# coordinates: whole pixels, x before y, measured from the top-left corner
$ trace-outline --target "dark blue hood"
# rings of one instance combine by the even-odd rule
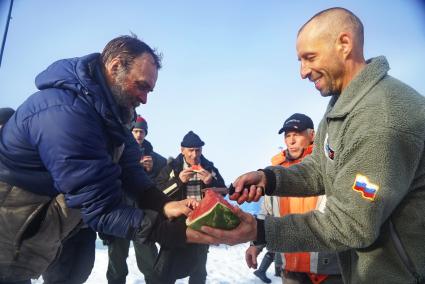
[[[40,90],[51,88],[57,88],[69,90],[78,93],[84,93],[88,92],[93,93],[98,93],[100,92],[98,83],[93,80],[94,69],[99,59],[100,53],[93,53],[86,56],[59,60],[53,63],[45,70],[38,75],[35,80],[36,87]]]

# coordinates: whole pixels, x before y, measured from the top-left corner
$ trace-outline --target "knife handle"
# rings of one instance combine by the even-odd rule
[[[232,183],[231,183],[228,189],[228,195],[230,196],[234,194],[235,193],[235,189]]]

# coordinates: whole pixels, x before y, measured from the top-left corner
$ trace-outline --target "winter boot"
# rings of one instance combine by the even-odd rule
[[[278,277],[281,277],[282,269],[282,267],[278,265],[275,265],[275,273],[274,275]]]
[[[266,272],[269,267],[273,261],[274,259],[274,254],[270,252],[267,252],[264,257],[262,261],[258,270],[254,271],[254,274],[265,283],[271,283],[271,279],[270,279],[266,276]]]
[[[275,253],[275,259],[274,257],[275,267],[275,276],[280,277],[281,277],[283,263],[282,260],[282,255],[279,253]]]

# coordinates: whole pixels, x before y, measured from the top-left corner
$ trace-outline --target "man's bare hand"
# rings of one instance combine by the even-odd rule
[[[170,219],[180,217],[178,216],[184,215],[188,216],[189,213],[199,205],[199,202],[194,199],[183,199],[185,200],[177,201],[171,201],[165,204],[163,209],[164,213],[165,216]]]
[[[249,268],[252,268],[257,269],[257,264],[258,266],[257,259],[257,258],[261,251],[258,247],[254,246],[251,246],[246,250],[245,255],[245,259],[247,264]]]
[[[151,156],[143,156],[141,160],[141,163],[144,168],[146,172],[151,172],[153,167],[153,161]]]
[[[240,204],[247,202],[257,201],[264,195],[264,191],[266,184],[266,177],[263,171],[254,171],[254,172],[250,172],[243,175],[237,178],[233,184],[235,189],[235,193],[228,197],[230,198],[228,199],[235,200]]]
[[[206,234],[202,232],[194,230],[188,227],[186,230],[186,239],[187,243],[191,243],[206,244],[215,245],[219,244],[218,240],[213,237]]]
[[[194,171],[189,168],[182,170],[179,175],[179,178],[183,183],[187,183],[188,182],[190,178],[192,178],[195,173]]]
[[[202,181],[205,185],[209,185],[212,182],[213,178],[212,174],[206,170],[204,169],[202,169],[199,173],[198,171],[198,176]]]

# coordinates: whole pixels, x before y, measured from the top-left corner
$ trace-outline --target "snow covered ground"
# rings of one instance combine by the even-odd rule
[[[253,274],[253,270],[248,268],[245,262],[244,255],[248,244],[240,244],[242,245],[230,246],[223,245],[217,246],[211,246],[208,256],[207,267],[208,276],[207,277],[207,283],[215,284],[252,283],[264,283]],[[98,284],[107,283],[106,278],[106,272],[108,260],[107,247],[103,245],[99,238],[96,242],[96,258],[93,270],[87,282],[89,284]],[[130,246],[129,257],[127,260],[129,271],[126,284],[140,284],[145,283],[143,276],[138,270],[135,258],[134,249]],[[281,283],[281,278],[274,276],[274,264],[272,264],[267,273],[268,276],[274,284]],[[188,283],[188,279],[181,279],[176,282],[178,284]],[[41,277],[39,280],[33,280],[32,284],[43,284]],[[264,252],[259,257],[259,262],[262,259]]]

